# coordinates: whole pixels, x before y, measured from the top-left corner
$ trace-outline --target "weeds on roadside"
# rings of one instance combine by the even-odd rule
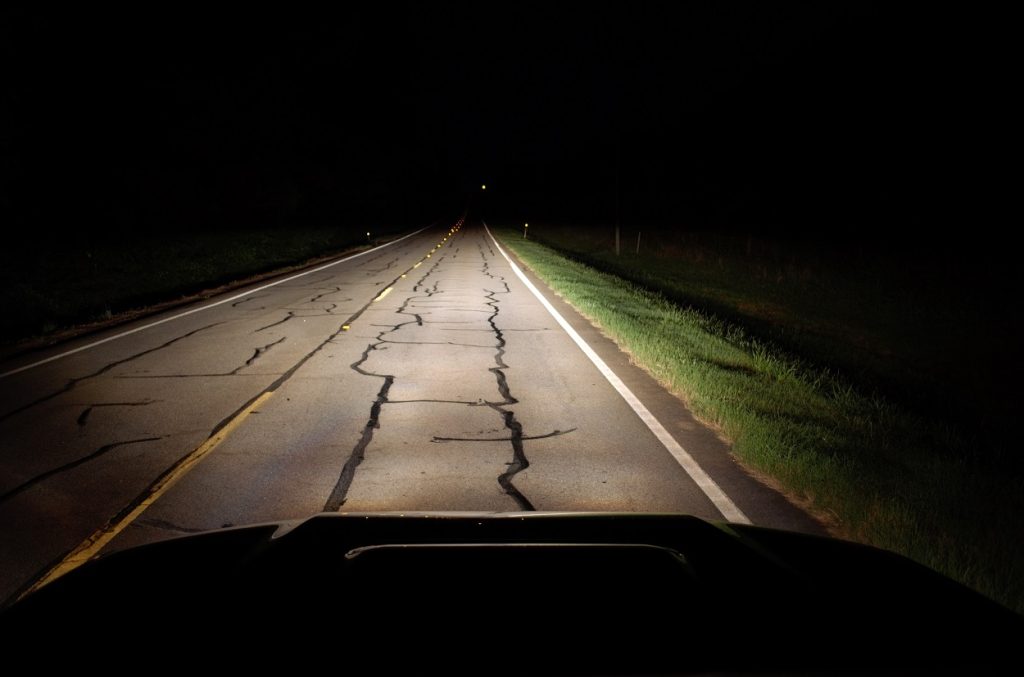
[[[899,552],[966,584],[1020,612],[1024,612],[1024,542],[1018,517],[1024,513],[1024,483],[1019,476],[974,460],[971,443],[950,426],[923,419],[882,396],[861,392],[854,384],[783,349],[718,316],[673,301],[647,287],[581,264],[535,241],[515,237],[515,231],[497,229],[501,241],[552,288],[616,340],[641,365],[688,403],[696,414],[725,432],[740,460],[778,480],[790,494],[830,521],[838,535]]]

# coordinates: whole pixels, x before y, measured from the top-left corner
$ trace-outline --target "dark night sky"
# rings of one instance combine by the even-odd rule
[[[166,4],[162,10],[79,10],[77,15],[6,9],[0,27],[4,66],[1,206],[12,222],[33,227],[68,218],[96,230],[209,227],[367,220],[421,222],[460,209],[480,182],[489,185],[484,217],[607,223],[614,219],[616,174],[624,221],[791,232],[815,227],[925,229],[936,220],[970,212],[997,190],[983,175],[983,156],[994,146],[1006,88],[998,74],[1000,43],[984,34],[998,17],[933,15],[933,8],[891,10],[890,3],[578,3],[552,10],[551,3],[390,3],[328,12],[199,10]]]

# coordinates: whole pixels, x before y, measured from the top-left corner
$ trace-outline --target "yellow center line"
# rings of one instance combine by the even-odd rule
[[[22,598],[77,568],[99,554],[101,550],[134,521],[196,465],[214,450],[255,411],[272,397],[274,390],[268,390],[260,395],[194,450],[175,463],[149,486],[141,500],[128,510],[112,518],[69,553],[35,582],[31,587],[20,596]],[[381,301],[393,290],[394,286],[388,286],[372,302]],[[413,270],[422,264],[423,260],[414,265]],[[349,330],[349,325],[343,325],[341,330]]]
[[[143,494],[143,498],[128,510],[112,518],[69,553],[35,582],[31,587],[20,596],[22,598],[75,569],[98,555],[101,550],[134,521],[186,474],[230,436],[249,416],[272,397],[274,390],[268,390],[260,395],[194,450],[179,460],[152,483]],[[386,297],[395,287],[389,286],[372,300],[376,303]],[[415,264],[412,269],[419,268],[424,259]],[[347,331],[350,325],[343,325],[342,330]],[[431,258],[429,252],[425,258]]]
[[[128,512],[117,515],[96,531],[67,555],[29,588],[21,597],[28,595],[85,563],[94,557],[111,541],[202,460],[213,451],[251,414],[271,397],[274,391],[265,391],[199,446],[176,463],[150,485],[143,499]]]

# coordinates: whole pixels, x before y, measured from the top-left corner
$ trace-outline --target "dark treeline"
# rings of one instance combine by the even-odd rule
[[[436,166],[437,159],[417,148],[408,83],[382,77],[392,58],[357,21],[332,27],[295,18],[278,24],[266,16],[111,14],[83,17],[31,15],[3,23],[5,55],[15,77],[6,93],[15,126],[6,130],[2,206],[13,233],[33,239],[61,228],[95,237],[133,235],[171,229],[184,231],[278,227],[293,225],[419,224],[460,208],[450,173]]]
[[[761,3],[612,3],[554,10],[543,2],[433,5],[414,3],[312,12],[142,10],[6,10],[0,25],[0,54],[11,76],[4,82],[0,205],[6,222],[33,236],[65,224],[99,233],[260,227],[302,224],[423,223],[469,204],[491,221],[549,220],[748,232],[784,240],[798,234],[873,232],[913,241],[943,225],[982,221],[1005,186],[984,156],[998,146],[1007,88],[999,86],[1005,43],[987,36],[998,19],[873,2],[797,3],[769,7]]]

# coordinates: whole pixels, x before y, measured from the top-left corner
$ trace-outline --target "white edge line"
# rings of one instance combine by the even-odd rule
[[[719,511],[728,522],[751,524],[750,520],[733,502],[720,487],[700,466],[697,462],[673,437],[637,397],[539,291],[504,250],[484,222],[485,229],[500,253],[509,263],[513,271],[621,396]]]
[[[431,226],[427,226],[401,237],[368,250],[351,255],[244,292],[225,299],[183,312],[79,347],[5,372],[0,373],[0,379],[31,369],[136,333],[162,324],[230,302],[306,275],[321,271],[336,265],[359,257],[400,242],[425,230]]]

